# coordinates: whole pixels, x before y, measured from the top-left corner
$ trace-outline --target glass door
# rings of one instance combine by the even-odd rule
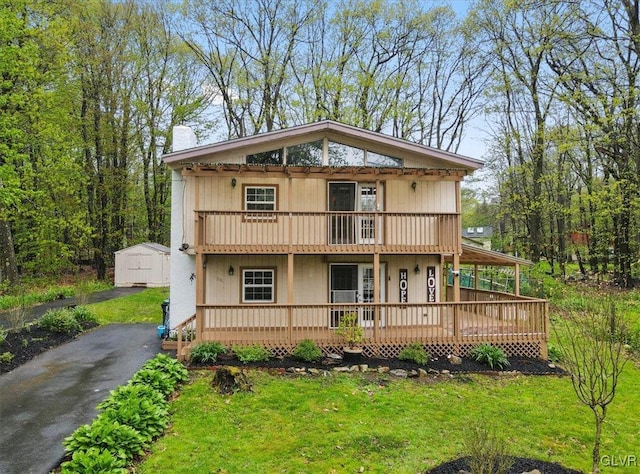
[[[358,294],[359,298],[358,302],[363,303],[373,303],[374,299],[374,273],[372,264],[360,264],[358,267]],[[359,318],[360,324],[364,327],[372,327],[374,323],[374,306],[362,306],[359,310]],[[379,279],[380,291],[380,295],[379,302],[386,302],[385,282],[386,268],[385,264],[380,264],[380,275]],[[382,327],[384,325],[383,318],[385,312],[381,310],[380,315]]]
[[[355,244],[355,226],[353,213],[356,209],[356,193],[357,183],[353,182],[331,182],[328,186],[328,210],[335,213],[330,216],[329,229],[329,240],[330,244]]]
[[[360,183],[359,186],[359,193],[358,211],[369,213],[368,215],[360,215],[358,221],[358,227],[359,243],[368,244],[374,243],[377,234],[378,243],[382,243],[382,225],[376,225],[376,217],[375,212],[383,208],[381,200],[383,196],[377,196],[378,190],[375,184]],[[381,215],[378,219],[381,224]]]
[[[364,327],[372,327],[374,322],[374,306],[360,305],[364,303],[374,303],[374,276],[372,264],[330,264],[330,297],[331,303],[361,303],[356,308],[355,304],[352,310],[344,307],[332,309],[330,313],[330,327],[334,328],[338,326],[340,319],[345,312],[358,310],[358,320],[360,325]],[[386,302],[385,285],[386,265],[380,264],[380,302]],[[384,312],[380,311],[381,325],[383,325]]]

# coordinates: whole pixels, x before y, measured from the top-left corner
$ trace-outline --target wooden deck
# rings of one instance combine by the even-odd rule
[[[258,344],[268,347],[277,355],[288,355],[302,339],[312,339],[327,352],[341,352],[343,343],[332,326],[342,312],[357,312],[365,331],[362,345],[369,356],[395,357],[404,346],[412,342],[419,342],[426,346],[433,355],[462,354],[478,343],[487,342],[502,346],[509,354],[546,358],[546,349],[549,333],[547,302],[542,300],[520,298],[504,301],[480,301],[453,303],[407,304],[402,305],[387,303],[378,304],[274,305],[237,305],[233,306],[199,305],[195,316],[178,327],[178,331],[188,333],[187,341],[218,341],[228,346]]]

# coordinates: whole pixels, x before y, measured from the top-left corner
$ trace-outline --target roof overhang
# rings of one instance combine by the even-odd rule
[[[529,265],[534,264],[531,261],[499,252],[485,249],[472,245],[462,244],[462,253],[460,257],[460,264],[474,264],[481,265],[502,266]],[[450,255],[445,256],[445,261],[449,263],[453,263],[453,256]]]
[[[163,156],[164,162],[172,168],[180,168],[195,164],[211,164],[224,162],[224,158],[231,154],[252,154],[321,139],[326,137],[333,141],[352,146],[365,146],[371,150],[402,158],[406,156],[429,159],[438,162],[438,168],[463,169],[470,173],[483,166],[483,162],[479,160],[371,131],[329,120],[317,122],[230,140],[169,153]]]

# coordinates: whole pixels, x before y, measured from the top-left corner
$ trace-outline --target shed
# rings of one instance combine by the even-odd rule
[[[117,287],[131,287],[135,286],[154,287],[164,287],[169,286],[170,278],[170,249],[163,245],[155,243],[141,243],[115,252],[115,268],[114,285]]]

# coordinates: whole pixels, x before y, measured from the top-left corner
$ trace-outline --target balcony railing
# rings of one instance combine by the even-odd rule
[[[196,250],[207,253],[224,253],[240,251],[246,253],[372,253],[376,251],[384,253],[452,253],[460,251],[460,220],[458,214],[437,213],[353,212],[294,212],[278,211],[274,212],[220,211],[197,211]]]

